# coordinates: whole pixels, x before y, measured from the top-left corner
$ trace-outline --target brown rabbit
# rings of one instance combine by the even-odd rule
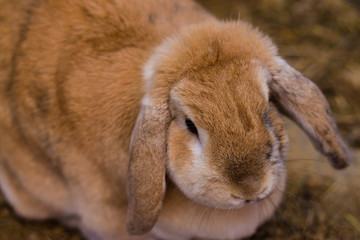
[[[160,238],[169,240],[190,238],[237,239],[253,234],[258,226],[271,216],[281,199],[286,177],[284,165],[288,140],[279,112],[288,116],[298,123],[335,168],[345,168],[350,160],[349,153],[339,135],[328,104],[320,90],[309,80],[291,67],[277,55],[276,48],[270,39],[251,26],[241,22],[220,22],[191,0],[53,0],[11,1],[1,0],[0,53],[0,185],[5,197],[19,215],[33,219],[55,218],[78,228],[90,239],[106,240]]]

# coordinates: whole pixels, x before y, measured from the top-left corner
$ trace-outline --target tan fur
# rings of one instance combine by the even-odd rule
[[[0,0],[1,37],[0,99],[0,186],[7,199],[20,216],[35,219],[56,218],[80,229],[90,239],[114,240],[119,239],[143,239],[151,235],[165,239],[188,239],[193,237],[227,239],[235,239],[251,235],[262,222],[269,218],[280,201],[285,182],[284,161],[286,157],[287,139],[283,123],[278,115],[278,108],[298,122],[336,167],[345,167],[350,157],[338,133],[326,101],[317,87],[277,57],[276,48],[268,38],[249,25],[241,22],[220,22],[190,0],[177,1],[173,0],[56,0],[10,1]],[[188,131],[184,119],[191,119],[196,125],[199,132],[198,137]],[[312,116],[307,109],[315,102],[318,115]],[[264,122],[264,113],[268,111],[268,123]]]

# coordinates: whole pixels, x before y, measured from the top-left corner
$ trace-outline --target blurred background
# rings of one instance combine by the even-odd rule
[[[355,161],[348,169],[340,171],[333,170],[324,158],[315,151],[307,137],[291,122],[287,121],[290,137],[290,149],[288,161],[288,180],[287,189],[282,204],[272,219],[260,228],[256,235],[248,239],[280,239],[353,240],[360,239],[360,0],[354,0],[242,0],[196,0],[220,19],[227,20],[235,20],[239,19],[253,24],[266,34],[270,36],[278,46],[280,54],[293,66],[315,82],[325,94],[330,104],[341,132],[355,157]],[[78,240],[82,239],[77,232],[65,229],[55,222],[34,222],[17,218],[0,195],[0,240],[65,240]]]

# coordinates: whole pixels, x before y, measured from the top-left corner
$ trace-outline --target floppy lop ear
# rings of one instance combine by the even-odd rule
[[[329,106],[324,96],[318,87],[307,78],[287,64],[282,58],[276,57],[270,68],[272,78],[269,83],[269,87],[271,92],[271,98],[282,113],[288,116],[298,124],[307,134],[311,139],[318,150],[326,156],[334,168],[341,169],[349,165],[351,157],[347,148],[340,136]]]
[[[127,229],[129,233],[138,235],[143,234],[151,230],[155,223],[162,206],[162,202],[165,191],[165,169],[166,149],[167,131],[170,120],[170,115],[167,104],[145,104],[143,103],[133,132],[130,153],[131,152],[128,175],[128,200],[129,202],[127,216]]]

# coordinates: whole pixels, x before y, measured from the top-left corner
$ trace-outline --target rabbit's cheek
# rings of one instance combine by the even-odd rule
[[[179,178],[186,178],[185,174],[191,166],[191,152],[188,148],[186,143],[192,140],[190,135],[185,133],[184,128],[183,130],[175,120],[170,125],[169,129],[168,144],[168,159],[167,163],[170,176],[175,177],[178,181],[182,180]]]
[[[264,182],[265,189],[262,193],[261,192],[257,198],[258,199],[262,199],[268,196],[276,190],[279,186],[278,186],[282,180],[282,178],[286,177],[286,171],[283,157],[280,150],[283,147],[276,133],[274,133],[271,129],[270,133],[272,140],[273,149],[271,150],[271,154],[269,159],[267,159],[268,163],[268,167],[266,171],[266,176]]]
[[[261,200],[268,197],[272,194],[278,190],[282,190],[282,183],[284,178],[286,178],[286,173],[285,166],[282,164],[276,164],[278,165],[273,165],[269,171],[268,171],[266,179],[264,185],[266,186],[265,190],[261,193],[259,195],[256,199]]]
[[[204,147],[197,138],[189,134],[180,126],[176,122],[172,122],[169,129],[168,146],[168,156],[167,167],[170,179],[174,182],[184,195],[193,200],[201,204],[213,207],[225,209],[239,208],[245,205],[245,201],[240,199],[235,199],[231,196],[231,192],[229,186],[224,181],[222,177],[217,174],[209,164],[209,162],[204,151]]]
[[[169,129],[168,154],[167,168],[171,179],[172,179],[181,190],[184,194],[191,198],[196,196],[196,192],[200,191],[199,181],[201,181],[202,175],[202,168],[206,166],[203,163],[202,155],[202,151],[200,143],[196,143],[197,140],[192,136],[186,132],[186,129],[184,129],[175,122],[172,122]]]
[[[222,198],[223,192],[222,188],[217,186],[217,184],[212,184],[214,181],[214,174],[208,166],[207,161],[203,153],[203,148],[198,139],[190,134],[181,126],[175,121],[173,121],[170,126],[169,130],[168,145],[168,156],[167,167],[170,178],[188,198],[204,204],[209,205],[213,203],[220,204],[223,200]]]

